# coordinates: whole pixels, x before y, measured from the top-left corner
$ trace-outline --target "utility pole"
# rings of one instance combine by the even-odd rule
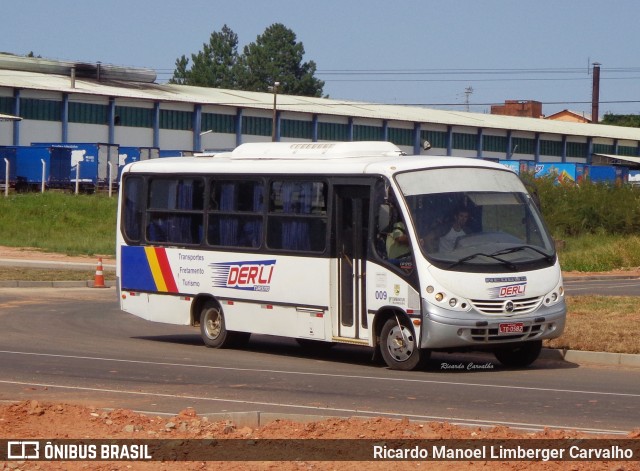
[[[474,91],[472,87],[470,86],[465,89],[465,111],[468,112],[470,111],[469,106],[470,100],[470,96],[473,92]]]
[[[592,115],[591,120],[593,124],[597,124],[599,121],[599,99],[600,77],[600,63],[594,62],[593,65],[593,73],[592,96]]]

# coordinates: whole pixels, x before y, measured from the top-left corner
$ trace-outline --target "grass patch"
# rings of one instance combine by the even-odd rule
[[[556,339],[545,341],[545,346],[550,348],[617,353],[640,354],[640,344],[638,340],[640,333],[640,311],[638,307],[638,297],[583,296],[567,297],[567,323],[563,335]]]
[[[43,194],[18,194],[0,199],[0,245],[16,247],[34,247],[47,251],[75,255],[115,255],[115,236],[117,205],[117,198],[110,198],[100,195],[74,195],[66,193],[47,192]]]
[[[564,247],[558,251],[562,269],[566,271],[610,271],[615,269],[640,267],[640,236],[634,235],[626,235],[585,234],[580,236],[564,239]]]

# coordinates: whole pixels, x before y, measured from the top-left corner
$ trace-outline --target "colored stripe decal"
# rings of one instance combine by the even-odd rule
[[[159,265],[161,270],[167,292],[178,293],[178,289],[166,254],[166,250],[163,248],[156,248],[156,254]]]
[[[155,250],[153,247],[145,247],[145,251],[154,281],[156,285],[156,289],[161,292],[167,292],[167,287],[165,283]]]

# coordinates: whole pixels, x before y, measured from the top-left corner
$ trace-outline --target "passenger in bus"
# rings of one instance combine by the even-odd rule
[[[466,208],[462,207],[456,210],[453,217],[453,221],[448,231],[446,231],[443,235],[439,237],[439,251],[442,252],[453,251],[455,247],[457,240],[461,237],[466,235],[465,227],[469,218],[469,212]]]
[[[409,239],[406,233],[406,227],[402,221],[393,224],[391,232],[387,236],[386,247],[388,260],[393,263],[399,259],[410,255],[411,250],[409,243]]]

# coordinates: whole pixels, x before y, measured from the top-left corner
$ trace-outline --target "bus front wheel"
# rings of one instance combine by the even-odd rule
[[[515,346],[499,349],[494,352],[495,357],[504,365],[508,367],[527,367],[539,357],[542,347],[542,340],[526,342]]]
[[[391,369],[409,371],[417,368],[423,364],[429,358],[429,351],[420,349],[417,344],[417,340],[411,327],[399,321],[396,317],[391,317],[385,323],[381,331],[380,346],[380,351],[385,362]]]
[[[200,328],[202,339],[207,347],[216,348],[225,348],[231,345],[233,338],[233,333],[226,329],[224,316],[219,306],[212,302],[207,302],[202,309],[200,315]]]

